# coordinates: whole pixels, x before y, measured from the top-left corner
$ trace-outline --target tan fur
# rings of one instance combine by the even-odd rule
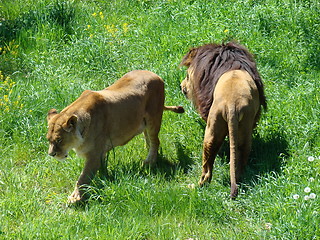
[[[202,168],[202,174],[200,178],[199,185],[201,186],[211,181],[213,164],[217,154],[226,136],[229,135],[230,145],[230,164],[231,198],[235,198],[238,193],[237,183],[246,165],[251,148],[252,132],[259,118],[262,106],[267,110],[267,104],[264,92],[264,87],[254,59],[251,53],[243,46],[235,42],[231,42],[220,44],[212,43],[191,49],[183,58],[181,64],[188,67],[186,79],[181,84],[182,91],[194,104],[201,117],[207,122],[203,145]]]
[[[248,156],[251,148],[251,139],[252,131],[255,125],[260,109],[259,93],[255,83],[251,76],[245,70],[232,70],[223,74],[218,81],[214,91],[213,102],[209,111],[203,145],[202,169],[202,174],[200,178],[199,185],[201,186],[212,179],[212,171],[215,158],[226,136],[229,134],[230,144],[230,163],[231,197],[234,198],[238,195],[237,183],[244,167],[247,163]],[[193,99],[193,95],[192,86],[193,79],[192,69],[188,68],[189,77],[182,82],[181,86],[188,98]]]
[[[55,109],[51,109],[48,113],[47,119],[48,123],[48,129],[47,138],[49,142],[49,150],[48,154],[58,159],[62,159],[66,158],[69,150],[74,149],[78,155],[86,159],[84,168],[78,180],[74,191],[69,198],[69,203],[74,203],[83,199],[83,193],[80,188],[81,186],[89,183],[101,166],[101,162],[104,160],[106,153],[114,147],[124,145],[135,136],[144,132],[149,151],[148,155],[144,163],[151,164],[156,162],[159,145],[159,140],[158,135],[160,128],[163,110],[170,110],[175,112],[182,113],[183,107],[168,106],[164,106],[164,83],[162,79],[152,72],[140,70],[136,70],[128,73],[106,89],[99,91],[92,91],[88,90],[84,91],[78,99],[59,113]]]

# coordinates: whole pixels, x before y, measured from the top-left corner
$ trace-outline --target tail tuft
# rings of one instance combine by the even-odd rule
[[[181,106],[164,106],[164,110],[167,110],[172,111],[176,113],[183,113],[185,112],[183,107]]]

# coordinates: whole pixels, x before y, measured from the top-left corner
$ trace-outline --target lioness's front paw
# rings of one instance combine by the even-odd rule
[[[68,204],[73,204],[81,201],[81,194],[79,190],[80,189],[75,189],[73,193],[68,197]]]

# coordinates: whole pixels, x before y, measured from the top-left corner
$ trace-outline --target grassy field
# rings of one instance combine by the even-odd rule
[[[245,239],[320,239],[320,83],[320,4],[317,0],[299,1],[287,0],[282,2],[274,0],[259,1],[151,0],[124,0],[64,1],[0,0],[0,234],[0,239]],[[158,165],[152,169],[143,167],[142,162],[147,156],[143,136],[138,136],[125,146],[114,149],[108,156],[108,178],[96,177],[90,189],[91,199],[83,208],[67,207],[66,201],[83,166],[83,160],[72,153],[66,161],[59,162],[47,156],[46,115],[50,108],[62,109],[73,101],[86,89],[100,90],[109,85],[124,74],[135,69],[145,69],[155,72],[165,80],[167,105],[184,105],[186,114],[164,113],[162,129],[160,133],[161,147]],[[268,101],[268,111],[264,112],[254,135],[250,162],[240,187],[241,193],[235,202],[229,199],[228,145],[227,140],[215,163],[213,180],[209,186],[199,189],[196,185],[201,172],[201,160],[202,142],[205,124],[180,92],[180,83],[185,75],[185,68],[179,68],[180,60],[188,49],[205,43],[225,41],[235,39],[246,46],[255,56],[263,80]]]

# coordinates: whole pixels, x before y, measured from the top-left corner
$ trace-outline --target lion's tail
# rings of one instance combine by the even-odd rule
[[[228,126],[229,132],[230,152],[230,173],[231,191],[230,198],[235,198],[236,197],[238,193],[238,189],[236,181],[237,181],[237,171],[236,167],[237,163],[239,160],[239,151],[237,150],[238,146],[238,129],[239,121],[235,107],[231,107],[228,112]]]
[[[176,113],[184,113],[184,108],[181,106],[164,106],[164,110],[167,111],[172,111]]]

